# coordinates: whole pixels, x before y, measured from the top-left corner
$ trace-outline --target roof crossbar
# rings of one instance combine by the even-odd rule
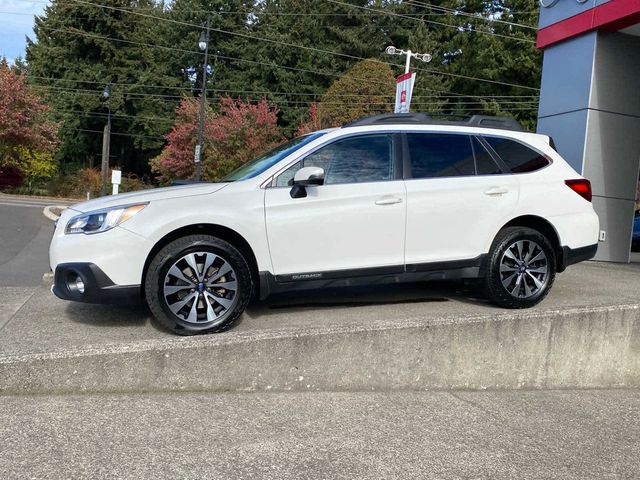
[[[465,117],[444,115],[445,118],[435,118],[436,116],[443,117],[442,114],[417,113],[389,113],[376,115],[362,118],[343,125],[343,128],[347,127],[400,124],[405,125],[447,125],[488,128],[524,131],[524,129],[518,121],[509,117],[502,117],[483,115],[474,115],[470,117]]]

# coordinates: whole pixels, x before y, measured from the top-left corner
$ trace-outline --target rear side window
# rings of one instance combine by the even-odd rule
[[[473,145],[475,157],[477,175],[494,175],[503,173],[501,169],[487,150],[478,140],[475,136],[473,139]]]
[[[495,151],[506,165],[511,172],[516,173],[522,173],[531,172],[543,168],[549,164],[549,160],[545,156],[534,150],[516,141],[510,139],[498,137],[483,137]]]
[[[471,139],[468,135],[445,134],[434,134],[408,133],[407,138],[411,163],[412,179],[476,175]]]

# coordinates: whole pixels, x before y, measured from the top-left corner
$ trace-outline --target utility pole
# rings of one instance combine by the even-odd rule
[[[200,50],[204,51],[204,56],[202,80],[202,89],[200,97],[200,109],[198,135],[198,140],[196,145],[194,158],[195,164],[195,181],[199,182],[201,178],[201,157],[204,140],[204,128],[205,116],[206,98],[208,59],[208,52],[210,28],[210,19],[207,18],[205,30],[201,32],[199,43]]]
[[[103,98],[107,99],[108,116],[106,125],[104,126],[102,151],[101,168],[101,177],[102,183],[101,192],[101,196],[105,196],[107,194],[107,190],[106,186],[109,167],[110,143],[111,127],[111,111],[110,107],[111,87],[108,83],[102,93]]]

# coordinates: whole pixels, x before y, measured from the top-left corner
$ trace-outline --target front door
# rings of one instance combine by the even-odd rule
[[[265,210],[268,241],[275,275],[294,275],[292,279],[324,278],[321,272],[344,271],[357,275],[380,272],[386,267],[396,267],[401,272],[404,267],[403,260],[406,211],[406,195],[404,183],[397,172],[393,134],[382,133],[353,136],[337,140],[312,152],[281,174],[265,192]],[[323,167],[325,174],[324,185],[306,187],[306,198],[291,198],[289,183],[298,169],[310,166]],[[295,274],[307,274],[300,277]]]

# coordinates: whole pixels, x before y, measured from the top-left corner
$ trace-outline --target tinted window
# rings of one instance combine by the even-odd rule
[[[280,187],[287,186],[291,186],[292,184],[295,173],[302,167],[301,162],[297,162],[282,173],[275,179],[274,186]]]
[[[482,144],[474,137],[473,143],[476,165],[476,171],[477,175],[490,175],[503,173],[500,168]]]
[[[302,147],[325,134],[325,132],[318,132],[295,138],[278,146],[269,152],[262,156],[243,165],[231,173],[220,181],[227,182],[252,178],[267,170],[278,162]]]
[[[549,162],[546,157],[532,149],[516,141],[504,138],[496,137],[484,137],[491,147],[495,150],[512,173],[521,173],[534,171],[547,166]]]
[[[325,172],[325,184],[359,183],[389,180],[393,178],[393,145],[391,135],[385,134],[352,137],[337,141],[321,148],[303,159],[302,163],[298,162],[281,174],[276,180],[275,186],[288,186],[296,171],[303,167],[314,166],[323,168]]]
[[[427,178],[457,176],[475,175],[474,159],[470,137],[466,135],[444,134],[428,134],[408,133],[407,137],[410,154],[412,174],[412,178]]]

